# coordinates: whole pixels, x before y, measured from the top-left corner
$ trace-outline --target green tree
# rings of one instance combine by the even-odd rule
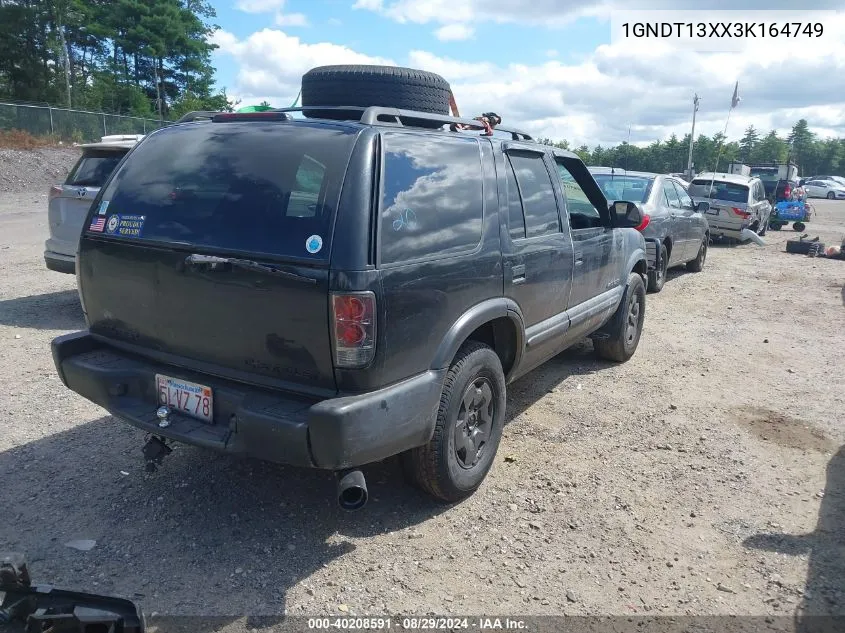
[[[739,145],[740,149],[739,158],[744,162],[749,162],[756,146],[759,142],[759,134],[752,124],[746,130],[744,135],[740,141]]]
[[[786,160],[787,156],[787,144],[783,139],[779,138],[776,131],[772,129],[759,143],[752,152],[752,162],[756,163],[767,162],[782,162]]]

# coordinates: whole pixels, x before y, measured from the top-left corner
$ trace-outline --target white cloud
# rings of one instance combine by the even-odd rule
[[[383,0],[357,0],[353,7],[355,9],[361,9],[374,11],[378,11],[382,10],[383,6]]]
[[[739,93],[743,100],[731,115],[728,136],[737,139],[749,124],[765,133],[773,128],[783,132],[803,116],[820,135],[845,135],[845,13],[824,24],[827,38],[808,46],[794,48],[773,40],[748,42],[746,53],[698,53],[655,42],[631,42],[603,45],[574,62],[552,57],[536,65],[477,63],[454,59],[423,50],[411,50],[405,58],[393,60],[364,55],[351,48],[328,42],[308,43],[279,30],[265,29],[242,40],[223,30],[213,35],[222,52],[234,56],[241,70],[232,92],[245,100],[272,95],[271,103],[291,103],[299,90],[301,75],[313,66],[341,63],[400,64],[435,72],[449,80],[461,112],[470,116],[492,110],[503,116],[505,126],[519,127],[537,136],[568,139],[572,145],[617,144],[626,138],[629,123],[634,144],[666,138],[673,132],[680,137],[689,131],[693,95],[697,90],[702,102],[697,117],[696,133],[712,135],[724,128],[734,81],[739,80]],[[359,4],[378,4],[370,0],[359,0]],[[501,0],[487,0],[497,7]],[[455,2],[457,13],[463,5]],[[542,5],[547,0],[531,0]]]
[[[556,58],[559,56],[559,52],[554,49],[550,49],[545,52],[546,57],[551,58]]]
[[[285,0],[238,0],[236,6],[239,10],[250,13],[266,13],[276,11],[281,11],[285,4]]]
[[[412,23],[425,24],[431,22],[446,24],[485,21],[503,23],[519,23],[558,27],[565,26],[582,17],[593,17],[608,18],[614,10],[630,9],[630,0],[572,0],[565,2],[557,0],[445,0],[357,0],[353,8],[374,11],[401,23]],[[710,0],[705,7],[700,0],[638,0],[637,9],[681,10],[686,9],[700,11],[703,21],[710,21],[711,12],[717,10],[796,10],[795,0]],[[843,9],[843,0],[819,0],[813,3],[813,9]]]
[[[471,39],[474,34],[474,29],[466,24],[455,23],[453,24],[448,24],[436,30],[434,33],[437,38],[442,41],[458,41]]]
[[[254,33],[241,41],[231,33],[221,30],[217,31],[211,40],[219,46],[220,52],[231,55],[238,62],[240,71],[232,92],[244,100],[267,95],[276,95],[278,100],[292,102],[299,90],[302,75],[313,67],[334,64],[381,64],[396,65],[392,60],[361,54],[345,46],[326,42],[311,44],[304,42],[299,38],[274,29],[265,29]]]
[[[275,24],[283,27],[287,26],[294,27],[305,27],[309,25],[307,17],[301,13],[295,13],[287,14],[277,13],[275,17]]]

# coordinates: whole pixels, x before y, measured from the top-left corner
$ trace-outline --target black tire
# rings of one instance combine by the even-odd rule
[[[686,268],[692,272],[702,272],[706,260],[709,238],[706,234],[701,244],[696,258],[686,263]]]
[[[593,339],[594,349],[600,358],[617,362],[624,362],[630,359],[636,351],[641,334],[645,316],[646,292],[645,283],[640,275],[632,272],[629,276],[625,292],[618,308],[608,324],[601,329],[601,333],[610,335],[607,339]],[[634,324],[630,324],[629,319],[633,316],[632,309],[633,304],[637,304],[637,311]]]
[[[402,67],[367,65],[333,65],[313,68],[302,76],[302,106],[357,106],[362,107],[379,106],[413,110],[436,114],[449,115],[451,89],[449,83],[442,77],[434,73]],[[303,110],[305,117],[336,119],[349,119],[351,114],[342,111],[322,110]],[[428,127],[439,127],[443,125],[419,119],[412,124]]]
[[[832,192],[828,192],[827,196],[825,197],[830,200],[836,199],[835,198],[835,194]]]
[[[793,230],[797,232],[802,232],[805,230],[806,226],[803,222],[794,222],[793,225]]]
[[[506,400],[506,385],[500,359],[490,347],[474,341],[468,341],[459,350],[446,376],[438,410],[434,434],[429,443],[402,454],[404,472],[415,485],[438,500],[451,503],[467,498],[480,486],[493,464],[503,430]],[[466,461],[471,455],[468,448],[457,447],[456,436],[469,427],[466,423],[460,428],[462,412],[468,411],[467,398],[481,398],[473,389],[484,391],[484,385],[489,388],[489,394],[482,397],[475,425],[477,429],[484,412],[489,419],[487,439],[476,452],[477,461],[467,468]],[[466,421],[471,420],[471,415],[466,415]]]
[[[647,291],[650,293],[658,293],[664,288],[668,266],[668,251],[665,244],[661,244],[660,257],[661,264],[660,268],[648,272],[648,286]]]
[[[769,227],[770,229],[776,231],[780,231],[782,228],[783,224],[780,223],[775,221],[771,221]]]

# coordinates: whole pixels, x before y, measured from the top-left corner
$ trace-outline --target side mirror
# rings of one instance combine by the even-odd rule
[[[707,213],[710,208],[710,203],[706,201],[699,201],[695,206],[695,210],[700,213]]]
[[[637,228],[642,225],[646,217],[637,203],[625,201],[616,201],[611,205],[610,210],[613,217],[613,226],[617,228]]]

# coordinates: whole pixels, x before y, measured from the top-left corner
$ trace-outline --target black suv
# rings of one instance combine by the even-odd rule
[[[637,348],[644,319],[646,262],[640,210],[634,203],[609,203],[577,155],[533,142],[526,134],[508,131],[486,137],[479,122],[422,112],[373,107],[348,110],[348,120],[295,118],[288,111],[217,115],[208,120],[177,124],[150,134],[129,153],[90,208],[78,251],[78,283],[88,330],[56,338],[52,345],[55,364],[64,385],[153,436],[144,451],[153,469],[173,440],[276,462],[338,471],[340,505],[355,509],[366,501],[366,483],[356,467],[399,454],[413,481],[436,497],[450,502],[472,494],[491,467],[503,429],[507,384],[588,335],[601,357],[625,362]],[[458,122],[472,129],[449,130]]]

